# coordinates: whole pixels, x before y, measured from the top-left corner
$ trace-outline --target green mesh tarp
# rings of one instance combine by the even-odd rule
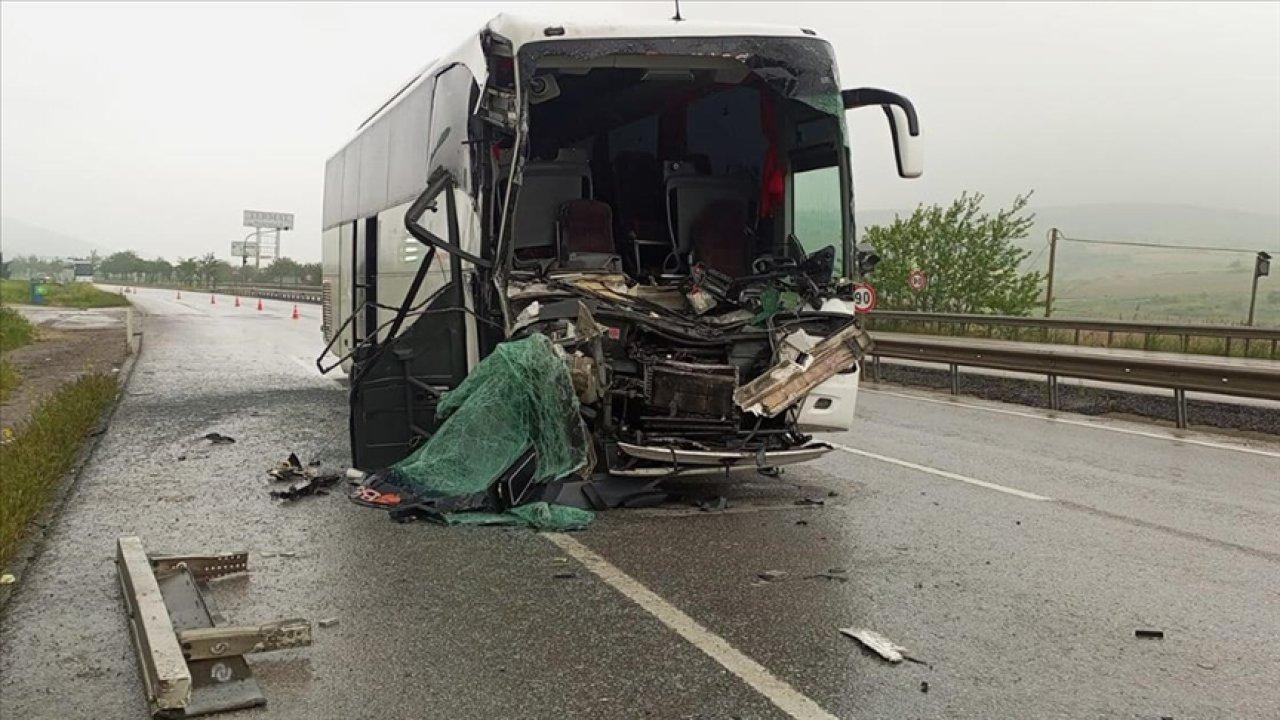
[[[449,514],[445,519],[449,524],[470,525],[526,525],[535,529],[565,531],[585,528],[595,518],[592,511],[567,506],[551,504],[544,502],[535,502],[513,507],[504,513],[470,512]]]
[[[391,468],[400,483],[424,495],[449,497],[484,492],[502,471],[511,466],[530,443],[537,452],[536,482],[544,483],[564,476],[582,467],[587,459],[587,441],[579,416],[579,407],[567,367],[546,336],[536,334],[524,339],[499,344],[455,389],[442,395],[436,413],[442,423],[425,444]],[[584,526],[593,517],[585,510],[566,515],[561,507],[550,513],[512,509],[514,519],[541,529],[566,529]]]

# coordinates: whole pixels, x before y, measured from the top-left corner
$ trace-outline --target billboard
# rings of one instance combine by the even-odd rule
[[[292,213],[245,210],[243,226],[247,227],[289,230],[293,228],[294,217]]]
[[[258,254],[258,243],[253,241],[232,241],[231,246],[231,257],[256,257]]]

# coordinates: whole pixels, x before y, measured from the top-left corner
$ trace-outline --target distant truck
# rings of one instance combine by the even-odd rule
[[[812,459],[832,450],[806,433],[850,427],[858,385],[858,360],[867,343],[852,310],[852,285],[876,260],[855,246],[850,162],[844,112],[857,107],[878,106],[888,118],[900,177],[920,176],[919,124],[912,103],[896,93],[868,88],[841,91],[833,48],[809,29],[668,22],[644,25],[541,22],[502,15],[409,80],[326,164],[323,206],[323,334],[351,378],[350,427],[354,466],[373,471],[403,458],[437,427],[436,401],[503,341],[543,332],[562,348],[572,368],[599,473],[636,477],[723,473],[736,469],[764,470]]]

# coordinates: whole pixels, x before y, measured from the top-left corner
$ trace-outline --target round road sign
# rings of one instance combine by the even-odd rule
[[[914,291],[918,292],[922,290],[927,286],[928,282],[926,274],[921,269],[914,269],[910,271],[907,279],[909,287]]]
[[[876,306],[876,292],[873,286],[867,283],[860,282],[853,285],[852,295],[855,312],[862,313],[870,312]]]

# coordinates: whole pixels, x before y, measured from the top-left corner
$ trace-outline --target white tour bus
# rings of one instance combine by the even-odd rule
[[[549,336],[565,351],[594,447],[594,471],[616,477],[653,478],[744,469],[764,471],[816,457],[832,449],[806,433],[849,428],[856,398],[859,360],[867,342],[852,313],[852,285],[877,259],[869,248],[856,248],[845,110],[878,106],[887,116],[900,177],[919,176],[918,121],[910,101],[892,92],[868,88],[841,91],[832,47],[809,29],[668,22],[638,25],[537,22],[503,15],[412,78],[374,113],[326,164],[323,215],[324,339],[350,375],[352,464],[375,471],[404,457],[435,429],[439,393],[454,387],[500,342],[538,332]]]

